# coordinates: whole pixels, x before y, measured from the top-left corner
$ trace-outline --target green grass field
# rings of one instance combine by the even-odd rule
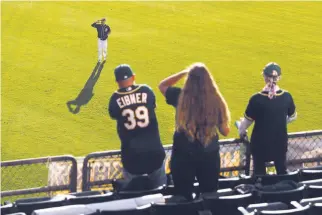
[[[120,144],[116,134],[115,123],[108,117],[107,108],[109,97],[116,88],[112,70],[120,63],[129,63],[137,75],[137,83],[146,83],[154,88],[157,96],[157,112],[162,140],[166,144],[171,143],[174,121],[174,112],[157,90],[157,84],[165,77],[184,68],[193,62],[202,61],[209,67],[229,105],[233,121],[242,116],[249,97],[263,87],[261,71],[265,64],[271,61],[276,61],[281,65],[283,76],[279,85],[292,93],[298,109],[299,119],[288,127],[290,132],[318,129],[322,128],[321,112],[322,106],[321,82],[322,54],[322,2],[1,2],[2,10],[1,34],[2,114],[2,145],[1,160],[7,160],[54,155],[71,154],[77,156],[83,156],[92,152],[119,148]],[[107,21],[112,30],[108,48],[108,59],[94,88],[94,97],[76,115],[68,111],[66,102],[75,99],[87,81],[96,63],[97,57],[97,45],[96,30],[89,25],[103,16],[107,17]],[[234,129],[229,137],[236,137],[237,133]]]

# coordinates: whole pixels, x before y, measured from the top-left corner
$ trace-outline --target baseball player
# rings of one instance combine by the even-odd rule
[[[91,25],[93,27],[97,29],[98,45],[98,61],[101,62],[102,62],[102,56],[104,57],[104,61],[106,60],[107,54],[107,42],[108,36],[111,32],[111,30],[109,26],[105,24],[106,20],[106,18],[102,18],[104,19],[98,20]]]

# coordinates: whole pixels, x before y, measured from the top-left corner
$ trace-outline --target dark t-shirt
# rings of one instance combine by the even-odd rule
[[[276,97],[272,99],[268,99],[268,92],[263,91],[256,94],[252,96],[245,112],[245,117],[250,120],[254,120],[255,122],[251,138],[251,141],[253,150],[257,150],[269,153],[285,153],[287,150],[288,135],[287,132],[287,116],[291,116],[295,114],[295,105],[292,97],[290,93],[284,90],[280,90],[276,92]]]
[[[155,96],[151,88],[146,85],[135,85],[124,89],[120,89],[111,96],[109,104],[109,113],[111,118],[117,120],[117,130],[122,146],[121,144],[122,161],[125,169],[133,174],[139,174],[150,173],[161,167],[162,164],[165,157],[165,153],[160,138],[158,126],[158,123],[155,112]]]
[[[194,151],[197,150],[203,152],[211,151],[215,150],[219,150],[218,138],[218,134],[207,146],[208,147],[204,147],[204,145],[198,141],[196,140],[192,145],[191,143],[187,137],[184,132],[181,132],[175,131],[173,139],[173,151],[179,150],[182,151],[186,151],[187,153],[192,150]],[[181,92],[181,88],[175,87],[169,87],[166,92],[166,96],[165,94],[167,104],[171,105],[176,108],[178,104],[178,100]]]

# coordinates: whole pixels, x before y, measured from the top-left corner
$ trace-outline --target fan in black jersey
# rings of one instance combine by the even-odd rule
[[[261,92],[257,93],[250,98],[245,114],[245,118],[243,119],[239,128],[239,132],[241,136],[244,136],[248,127],[254,122],[255,123],[251,137],[251,151],[254,163],[254,174],[258,175],[262,175],[266,174],[266,169],[265,162],[274,161],[277,174],[287,174],[286,165],[286,158],[288,143],[287,123],[295,120],[297,116],[293,99],[290,93],[282,89],[280,89],[277,83],[280,79],[281,73],[281,69],[279,65],[273,62],[266,65],[263,70],[263,76],[266,84],[264,88]]]
[[[117,121],[117,130],[121,143],[121,152],[124,171],[123,170],[124,179],[129,182],[136,177],[144,174],[148,174],[151,182],[151,189],[166,184],[166,177],[164,164],[165,152],[160,139],[158,124],[155,112],[156,102],[154,93],[148,85],[139,85],[135,84],[135,76],[129,65],[121,64],[114,71],[115,77],[119,87],[119,89],[112,94],[109,103],[109,113],[111,118]]]

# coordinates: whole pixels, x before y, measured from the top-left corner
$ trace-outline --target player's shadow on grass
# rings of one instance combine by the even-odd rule
[[[94,96],[93,89],[100,76],[100,75],[105,63],[105,61],[104,61],[101,63],[97,62],[96,66],[94,67],[93,71],[84,86],[80,93],[78,95],[76,99],[69,101],[66,103],[68,108],[71,113],[75,114],[79,113],[81,106],[86,105],[91,99]]]

